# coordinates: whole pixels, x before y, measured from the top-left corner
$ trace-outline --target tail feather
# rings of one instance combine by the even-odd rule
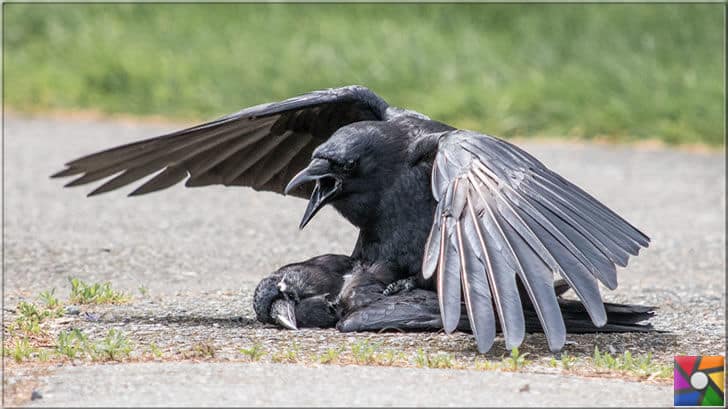
[[[609,303],[604,303],[607,315],[607,322],[603,327],[598,327],[593,324],[585,308],[579,301],[560,299],[559,303],[566,328],[569,333],[623,332],[651,332],[656,330],[648,320],[654,316],[657,307],[651,306]],[[533,333],[542,331],[536,314],[529,310],[527,314],[527,329]]]

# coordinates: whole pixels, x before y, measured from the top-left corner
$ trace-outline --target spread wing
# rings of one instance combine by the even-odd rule
[[[559,351],[565,343],[565,327],[554,289],[554,273],[558,273],[578,295],[595,325],[601,328],[607,320],[597,281],[613,290],[617,285],[615,265],[626,266],[630,255],[637,255],[639,248],[648,246],[649,238],[587,193],[547,168],[532,156],[508,142],[489,136],[467,131],[452,131],[440,135],[432,172],[432,192],[438,203],[423,262],[423,274],[427,279],[437,272],[437,289],[444,328],[448,333],[456,329],[460,316],[461,288],[472,330],[481,353],[489,350],[495,338],[496,313],[508,349],[519,345],[525,336],[524,317],[518,286],[520,280],[534,306],[552,351]]]
[[[65,186],[73,186],[85,184],[114,176],[88,195],[94,195],[116,189],[150,175],[156,174],[129,195],[137,195],[164,189],[186,179],[186,186],[191,187],[215,184],[249,186],[255,189],[282,193],[288,181],[309,162],[313,150],[339,128],[350,123],[366,120],[381,120],[387,107],[387,103],[367,88],[358,85],[312,92],[283,101],[250,107],[210,122],[179,131],[106,150],[68,162],[65,168],[52,177],[80,176]],[[302,197],[310,196],[310,186],[301,186],[290,194]]]

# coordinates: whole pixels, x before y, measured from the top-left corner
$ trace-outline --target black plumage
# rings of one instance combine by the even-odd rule
[[[492,136],[457,129],[407,110],[392,107],[367,88],[351,86],[309,93],[280,102],[255,106],[198,126],[93,154],[67,163],[67,168],[53,176],[78,176],[67,187],[111,178],[90,194],[104,193],[151,175],[132,195],[149,193],[185,180],[188,187],[215,184],[249,186],[257,189],[310,198],[301,223],[303,228],[322,207],[329,204],[359,229],[359,237],[350,261],[365,271],[386,271],[383,280],[392,282],[416,275],[419,288],[436,290],[443,327],[448,333],[461,326],[461,300],[481,352],[492,346],[498,321],[508,348],[521,344],[526,330],[524,305],[529,300],[553,351],[561,350],[565,341],[564,311],[552,288],[556,273],[576,292],[596,327],[604,326],[610,319],[599,292],[599,282],[612,290],[617,287],[616,266],[626,266],[629,257],[649,244],[649,238],[592,196],[555,173],[519,147]]]

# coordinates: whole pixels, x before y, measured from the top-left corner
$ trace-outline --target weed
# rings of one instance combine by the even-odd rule
[[[10,331],[17,330],[29,335],[38,335],[42,333],[40,324],[50,317],[54,317],[58,315],[58,310],[53,310],[40,307],[34,303],[22,301],[17,304],[16,309],[18,315],[13,325],[9,328]]]
[[[340,358],[340,356],[343,351],[342,346],[337,348],[331,348],[327,349],[327,351],[322,354],[318,356],[316,360],[320,363],[325,364],[330,364],[338,362]]]
[[[149,346],[150,352],[155,358],[161,358],[162,356],[162,352],[156,344],[157,343],[152,342]]]
[[[557,358],[552,357],[550,361],[550,366],[556,368],[560,365],[562,369],[567,370],[571,369],[576,362],[577,358],[568,354],[567,352],[562,352],[560,359],[555,359]]]
[[[476,360],[474,365],[476,369],[481,370],[495,370],[500,368],[501,367],[501,363],[485,359],[486,360]]]
[[[521,369],[530,363],[530,361],[526,359],[527,353],[521,354],[517,348],[513,348],[509,357],[504,358],[503,361],[504,368],[507,368],[514,371]]]
[[[246,356],[247,356],[250,361],[258,361],[267,353],[264,349],[260,343],[255,343],[252,347],[248,348],[240,348],[240,352]]]
[[[61,302],[55,296],[55,287],[50,290],[44,291],[39,294],[39,298],[45,305],[49,309],[55,309],[61,306]]]
[[[48,349],[39,349],[37,354],[39,362],[47,362],[50,358],[50,353]]]
[[[19,363],[30,358],[33,353],[37,351],[35,348],[31,346],[29,340],[25,337],[22,339],[16,341],[14,347],[10,350],[10,354],[15,361]]]
[[[595,347],[593,358],[594,367],[627,372],[642,376],[652,376],[664,378],[668,378],[672,373],[672,366],[653,361],[651,352],[644,355],[637,356],[633,356],[630,351],[626,351],[621,355],[614,356],[608,353],[603,353],[599,351],[598,347]]]
[[[438,368],[452,368],[455,366],[452,357],[448,354],[443,353],[436,355],[431,355],[425,352],[424,352],[422,348],[418,348],[415,355],[414,360],[415,364],[419,367]]]
[[[129,301],[130,297],[122,292],[118,291],[112,289],[110,282],[98,283],[89,284],[77,278],[69,278],[72,287],[69,302],[80,304],[111,304],[124,303]]]
[[[404,353],[400,351],[387,350],[377,354],[375,358],[377,364],[382,365],[391,366],[397,361],[405,359]]]
[[[376,354],[380,347],[381,347],[381,343],[372,343],[368,340],[363,340],[352,344],[351,349],[355,362],[359,364],[370,364],[376,362]]]
[[[56,342],[56,350],[59,354],[67,357],[70,359],[75,359],[81,354],[85,354],[89,349],[89,342],[86,336],[78,329],[73,329],[69,331],[62,331],[58,334]]]
[[[133,348],[131,343],[122,331],[111,328],[108,332],[105,338],[98,343],[94,344],[92,348],[95,359],[117,361],[129,356]]]
[[[147,296],[149,292],[148,288],[142,285],[141,284],[138,288],[138,290],[142,297],[146,297]]]

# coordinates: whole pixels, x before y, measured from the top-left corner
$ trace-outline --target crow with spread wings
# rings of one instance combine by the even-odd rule
[[[551,351],[562,350],[567,332],[641,330],[651,328],[637,323],[653,314],[650,308],[602,303],[599,282],[611,290],[617,287],[616,265],[626,267],[629,257],[650,243],[648,237],[593,197],[554,172],[520,148],[492,136],[454,128],[412,111],[393,107],[364,86],[351,86],[308,93],[288,100],[255,106],[201,125],[99,152],[71,161],[55,177],[77,176],[65,186],[76,186],[109,178],[89,195],[107,192],[152,175],[129,195],[140,195],[164,189],[184,180],[187,187],[211,185],[242,186],[309,199],[299,228],[303,228],[322,207],[329,204],[360,231],[352,256],[325,255],[281,268],[260,282],[253,298],[257,319],[291,328],[306,326],[331,327],[352,331],[392,328],[415,330],[444,328],[447,334],[457,329],[473,331],[480,352],[490,350],[499,329],[509,349],[521,344],[527,331],[544,331]],[[562,299],[561,294],[571,288],[581,302]]]

